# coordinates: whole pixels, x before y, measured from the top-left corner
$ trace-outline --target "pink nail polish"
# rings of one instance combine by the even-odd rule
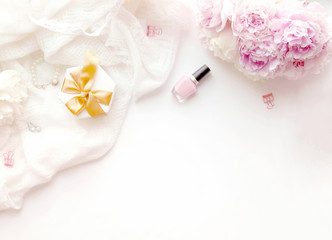
[[[208,65],[204,65],[191,76],[184,76],[180,78],[174,87],[172,91],[173,94],[179,102],[182,102],[189,97],[194,94],[197,90],[197,86],[200,80],[204,78],[210,71],[209,67],[206,66]]]

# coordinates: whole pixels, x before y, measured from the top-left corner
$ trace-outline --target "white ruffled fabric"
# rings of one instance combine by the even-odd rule
[[[21,78],[20,73],[14,70],[8,70],[0,73],[0,126],[10,125],[14,122],[15,118],[21,114],[23,108],[23,104],[27,97],[27,88]]]
[[[27,1],[15,0],[0,0],[0,61],[2,69],[12,69],[19,71],[28,88],[28,100],[24,108],[22,116],[16,119],[15,124],[11,126],[7,125],[0,127],[0,210],[11,208],[17,209],[21,207],[24,194],[35,186],[49,181],[60,170],[100,158],[111,149],[117,138],[132,96],[139,98],[161,86],[168,76],[174,61],[179,30],[175,20],[178,3],[166,0],[100,0],[96,1],[80,0],[59,0],[55,1],[41,0]],[[49,86],[44,90],[36,89],[31,82],[30,69],[33,61],[42,54],[47,62],[53,64],[62,64],[62,73],[66,67],[81,65],[88,48],[99,57],[101,65],[117,84],[117,91],[114,97],[112,109],[107,117],[96,119],[79,119],[70,113],[56,96],[60,86],[55,87]],[[163,28],[162,36],[146,37],[146,24]],[[3,154],[10,151],[14,153],[14,168],[5,167],[3,163]],[[43,130],[38,133],[29,132],[27,125],[29,121]],[[49,69],[49,75],[53,77],[53,72]]]

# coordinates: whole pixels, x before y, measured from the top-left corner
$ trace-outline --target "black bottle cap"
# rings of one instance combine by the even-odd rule
[[[199,81],[203,78],[210,72],[210,68],[206,65],[203,65],[203,66],[194,73],[193,72],[193,77],[198,81]]]

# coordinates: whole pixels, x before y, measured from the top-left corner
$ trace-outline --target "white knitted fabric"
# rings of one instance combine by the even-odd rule
[[[112,148],[118,135],[132,96],[138,98],[160,86],[167,78],[174,61],[179,30],[173,19],[178,4],[168,0],[99,0],[95,1],[83,0],[32,0],[28,1],[16,0],[0,0],[0,62],[2,70],[11,69],[19,71],[28,88],[28,100],[24,106],[24,112],[13,125],[1,126],[0,145],[0,210],[11,208],[20,209],[24,194],[34,186],[47,182],[60,170],[100,158]],[[82,65],[87,48],[99,57],[101,65],[117,84],[117,91],[114,98],[112,108],[108,116],[100,119],[79,119],[70,113],[56,95],[60,87],[49,86],[43,91],[32,86],[30,68],[32,63],[39,56],[43,56],[48,63],[61,65],[62,69],[61,77],[66,67]],[[146,37],[146,25],[158,26],[163,30],[161,36]],[[3,165],[3,154],[13,151],[14,164],[12,168]],[[27,126],[28,121],[43,129],[38,133],[32,133]],[[47,73],[52,77],[53,73],[50,68]]]

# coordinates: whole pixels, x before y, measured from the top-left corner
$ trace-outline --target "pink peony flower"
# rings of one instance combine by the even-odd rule
[[[234,35],[238,36],[242,39],[257,39],[267,37],[270,33],[270,21],[274,18],[276,11],[275,4],[259,2],[260,1],[243,1],[238,4],[235,10],[234,14],[232,18],[232,26]]]
[[[213,33],[217,33],[221,32],[224,28],[228,20],[231,0],[200,0],[197,5],[198,5],[197,21],[202,28],[208,31],[213,34]]]
[[[286,50],[283,45],[278,45],[274,42],[272,37],[269,37],[261,41],[247,40],[246,41],[242,40],[239,41],[239,69],[243,71],[253,78],[255,79],[264,78],[272,78],[276,77],[285,64],[285,56]]]
[[[210,50],[214,52],[215,56],[227,61],[234,61],[238,69],[242,71],[250,77],[254,79],[281,77],[291,79],[298,79],[309,73],[319,73],[323,67],[328,63],[332,55],[331,32],[331,28],[327,20],[327,15],[323,7],[319,4],[315,2],[311,3],[295,0],[199,0],[199,13],[198,21],[201,27],[201,36],[203,41]]]
[[[277,16],[281,19],[276,20],[274,37],[277,44],[282,44],[286,45],[287,49],[286,57],[288,61],[288,65],[285,71],[291,78],[299,78],[309,72],[317,72],[317,65],[321,68],[326,63],[328,57],[326,53],[330,52],[330,43],[331,37],[328,28],[327,17],[322,6],[317,3],[311,3],[306,5],[302,3],[297,3],[297,6],[293,7],[291,11],[282,11]]]

